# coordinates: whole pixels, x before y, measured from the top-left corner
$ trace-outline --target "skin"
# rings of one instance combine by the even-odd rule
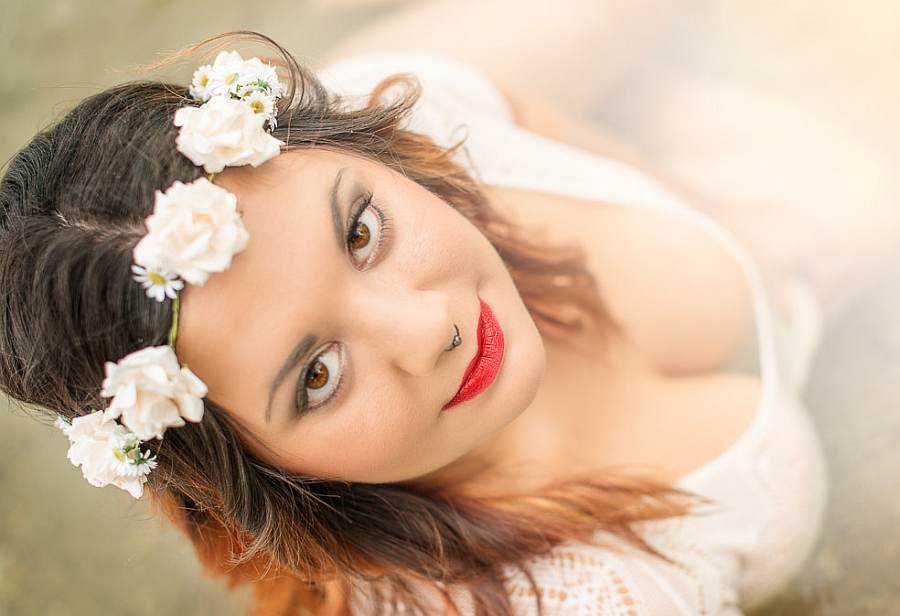
[[[225,271],[214,273],[204,285],[187,285],[182,294],[176,353],[209,386],[208,396],[244,424],[256,441],[247,445],[265,461],[297,473],[362,482],[388,482],[436,476],[464,466],[476,466],[510,425],[534,400],[546,366],[544,343],[506,268],[486,236],[441,198],[378,162],[329,150],[287,151],[258,167],[228,167],[214,181],[235,194],[250,240]],[[506,347],[501,367],[494,382],[478,396],[441,412],[441,408],[453,396],[476,349],[479,297],[489,304],[503,330]],[[331,187],[340,171],[338,197],[344,241],[349,209],[372,191],[374,205],[385,210],[392,221],[389,238],[373,253],[379,230],[377,211],[370,205],[359,221],[370,229],[369,243],[358,239],[352,254],[336,242],[330,204]],[[265,421],[270,385],[296,344],[309,333],[318,337],[308,353],[285,377],[273,397],[270,421]],[[295,418],[298,388],[304,367],[319,360],[329,368],[327,379],[304,379],[311,407],[334,393],[335,397]],[[456,324],[463,344],[447,352]]]
[[[176,353],[210,387],[208,396],[244,425],[251,438],[245,445],[263,460],[296,473],[359,482],[409,481],[442,486],[484,497],[535,489],[556,478],[613,467],[671,481],[718,454],[746,429],[759,399],[759,381],[748,375],[717,372],[752,330],[748,292],[735,265],[711,239],[677,221],[627,208],[590,205],[561,198],[483,186],[493,206],[524,225],[553,230],[552,238],[587,246],[590,268],[605,284],[607,301],[638,344],[587,339],[577,347],[542,338],[499,256],[481,232],[440,198],[377,162],[328,150],[288,151],[258,167],[228,167],[214,181],[235,194],[251,241],[224,272],[214,273],[203,286],[189,285],[183,290]],[[491,306],[503,329],[507,349],[497,379],[479,396],[442,412],[441,407],[452,397],[474,352],[479,295]],[[342,169],[338,201],[345,230],[348,210],[370,191],[392,219],[391,235],[376,253],[362,240],[351,255],[338,249],[329,205],[332,183]],[[330,402],[293,421],[298,382],[305,363],[316,358],[335,370],[340,356],[332,340],[344,345],[347,360],[342,388]],[[273,399],[271,422],[264,420],[270,384],[295,345],[309,332],[319,336],[306,359],[289,371]],[[711,263],[703,272],[692,268],[691,285],[719,289],[719,300],[710,314],[703,294],[680,292],[679,262]],[[306,390],[313,404],[333,393],[333,379]],[[360,220],[370,228],[372,245],[377,244],[378,219],[372,207]],[[634,237],[636,232],[656,246],[657,259],[646,259]],[[463,344],[448,353],[454,322],[459,328]],[[666,332],[685,332],[691,343],[672,342]]]
[[[677,220],[645,214],[632,208],[601,207],[555,196],[482,186],[494,208],[565,243],[576,242],[586,247],[589,267],[604,284],[606,300],[638,346],[583,339],[582,352],[541,337],[498,255],[482,233],[446,203],[379,163],[325,150],[284,153],[259,167],[228,167],[214,181],[236,194],[251,240],[225,272],[213,274],[205,286],[188,285],[183,291],[176,353],[210,386],[210,396],[244,424],[253,439],[247,446],[265,461],[298,473],[356,481],[436,483],[481,497],[532,490],[556,478],[616,466],[670,482],[720,453],[748,427],[759,398],[759,381],[750,375],[719,372],[753,331],[749,291],[735,262],[710,238]],[[273,402],[273,422],[264,422],[269,383],[295,344],[317,323],[323,323],[313,349],[332,365],[339,355],[325,347],[328,340],[342,341],[348,351],[348,400],[336,400],[296,422],[289,421],[302,365],[288,373]],[[358,202],[368,187],[394,220],[394,234],[365,272],[366,248],[357,249],[356,260],[338,251],[327,202],[334,175],[344,167],[343,199]],[[481,395],[442,414],[438,409],[452,396],[474,350],[479,295],[488,302],[500,321],[508,345],[498,379]],[[518,120],[527,128],[553,136],[578,133],[575,124],[528,99],[511,98]],[[718,302],[710,304],[703,293],[684,293],[683,262],[709,264],[702,272],[692,267],[691,286],[718,289]],[[454,323],[460,327],[463,345],[447,353]],[[275,217],[269,203],[311,204],[280,210]],[[643,243],[653,243],[655,259],[647,260]],[[374,209],[361,219],[377,229]],[[588,149],[609,147],[609,139],[597,139]],[[407,291],[397,291],[401,272],[406,272]],[[409,243],[411,224],[421,242]],[[408,356],[418,340],[421,357]],[[411,276],[431,271],[424,282]],[[417,298],[431,309],[416,310]],[[443,291],[443,298],[422,291]],[[420,317],[436,314],[431,324]],[[283,301],[285,291],[297,301]],[[687,341],[672,340],[673,331]]]

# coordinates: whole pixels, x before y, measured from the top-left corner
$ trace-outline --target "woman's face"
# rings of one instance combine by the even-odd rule
[[[235,194],[250,240],[225,271],[212,274],[204,285],[187,285],[182,292],[176,355],[209,386],[208,396],[234,414],[266,448],[248,444],[263,460],[296,473],[361,482],[403,481],[430,474],[462,458],[517,417],[534,399],[546,364],[543,342],[502,260],[484,235],[450,205],[413,181],[379,163],[329,150],[287,151],[258,167],[230,167],[215,177],[215,183]],[[458,390],[465,370],[476,353],[480,299],[487,303],[501,326],[506,346],[499,371],[490,386],[474,398],[441,410]],[[457,325],[463,343],[448,352]],[[355,235],[348,221],[360,211]]]

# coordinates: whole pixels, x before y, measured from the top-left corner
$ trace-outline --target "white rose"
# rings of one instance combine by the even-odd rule
[[[166,428],[185,426],[184,419],[198,423],[203,417],[203,398],[207,392],[207,386],[188,367],[180,367],[174,352],[168,344],[154,347],[147,347],[126,356],[117,363],[109,362],[105,363],[106,377],[102,384],[101,396],[114,398],[105,412],[109,419],[121,418],[126,427],[141,440],[162,439]]]
[[[286,143],[275,138],[262,127],[268,118],[263,114],[257,114],[243,101],[223,96],[214,96],[200,107],[189,106],[180,108],[174,113],[174,125],[181,127],[176,140],[177,149],[197,165],[202,165],[207,173],[219,172],[226,166],[237,166],[249,164],[255,167],[280,153],[280,147]]]
[[[145,219],[148,231],[133,249],[134,262],[143,267],[173,271],[189,283],[203,285],[211,273],[223,271],[230,265],[233,255],[246,247],[249,235],[236,208],[236,196],[202,177],[188,184],[176,180],[164,193],[157,190],[154,212]]]
[[[99,410],[87,415],[73,418],[71,426],[60,420],[56,423],[70,439],[70,446],[67,456],[73,465],[81,467],[83,475],[92,486],[103,487],[111,484],[127,491],[135,498],[141,498],[146,476],[156,465],[156,461],[145,454],[139,463],[134,463],[135,458],[141,455],[138,449],[140,444],[136,436],[114,420],[107,417],[104,411]]]

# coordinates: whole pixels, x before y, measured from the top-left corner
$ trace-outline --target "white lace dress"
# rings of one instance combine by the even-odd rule
[[[809,288],[799,281],[777,287],[765,281],[748,253],[724,227],[667,192],[662,186],[633,167],[541,137],[517,126],[505,98],[478,69],[433,54],[385,53],[359,56],[325,68],[318,74],[328,88],[347,96],[348,105],[360,104],[379,81],[392,73],[413,73],[421,81],[422,95],[407,126],[447,146],[466,134],[466,147],[456,159],[486,184],[536,190],[627,207],[649,208],[699,226],[721,241],[741,266],[753,294],[756,327],[755,350],[762,386],[760,402],[750,426],[725,452],[677,480],[676,485],[715,500],[703,515],[646,523],[640,527],[646,540],[677,562],[677,567],[619,542],[623,552],[572,543],[559,546],[548,555],[534,560],[531,565],[547,616],[739,615],[771,598],[799,570],[812,551],[821,526],[827,495],[827,472],[819,441],[800,395],[819,336],[820,308]],[[531,587],[521,573],[509,570],[507,587],[517,614],[537,614]],[[768,298],[771,292],[782,293],[788,313],[774,312]],[[472,613],[465,593],[455,593],[464,614]],[[362,607],[366,600],[362,589],[356,599]]]

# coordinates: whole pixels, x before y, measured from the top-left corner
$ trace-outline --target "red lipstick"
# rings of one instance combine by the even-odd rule
[[[482,392],[492,383],[500,367],[504,351],[504,336],[500,326],[489,306],[479,297],[481,309],[477,330],[477,348],[474,356],[465,370],[460,387],[452,399],[444,405],[443,410],[470,399]]]

